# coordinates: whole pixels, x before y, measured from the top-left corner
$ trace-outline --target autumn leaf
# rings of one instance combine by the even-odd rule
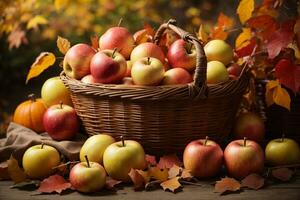
[[[189,181],[194,177],[191,173],[191,171],[184,168],[182,172],[180,177],[181,179]]]
[[[295,93],[296,93],[299,91],[300,87],[300,67],[299,65],[295,65],[291,60],[287,59],[282,59],[276,64],[275,69],[275,76],[278,78],[279,82],[285,86],[290,89]]]
[[[39,192],[44,193],[51,193],[55,192],[60,194],[63,191],[72,187],[71,184],[72,183],[67,182],[62,176],[58,175],[53,175],[45,179],[40,183],[40,187],[38,189]]]
[[[69,1],[70,0],[55,0],[54,4],[57,11],[58,10],[62,10],[60,9],[64,8],[68,5]]]
[[[278,25],[275,19],[272,17],[268,15],[261,15],[259,16],[250,18],[247,22],[248,27],[253,29],[255,30],[257,35],[262,37],[263,41],[264,41],[268,39],[270,35],[276,31],[278,27]]]
[[[175,177],[180,176],[183,170],[183,168],[176,165],[174,165],[169,169],[168,174],[170,176],[168,176],[170,179]]]
[[[34,29],[38,28],[38,25],[41,25],[48,24],[48,20],[43,17],[44,16],[38,15],[28,21],[27,26],[26,28],[29,29],[34,28]]]
[[[90,37],[91,44],[94,49],[97,50],[98,50],[99,46],[99,35],[94,35]]]
[[[45,70],[49,67],[53,65],[55,63],[56,59],[53,53],[47,52],[42,52],[36,59],[34,63],[32,65],[28,74],[27,73],[26,84],[27,84],[29,80],[33,78],[38,76],[39,75]]]
[[[179,189],[182,187],[179,181],[179,177],[175,177],[171,179],[165,181],[160,184],[163,189],[163,190],[167,191],[165,190],[169,190],[173,192],[174,193]]]
[[[240,33],[236,39],[235,43],[235,47],[238,48],[242,46],[244,44],[246,43],[244,42],[250,41],[250,40],[252,37],[251,29],[249,28],[243,28],[241,33]]]
[[[148,165],[156,166],[155,165],[157,164],[156,159],[156,157],[155,156],[146,154],[145,157],[145,159]]]
[[[270,59],[274,59],[280,52],[282,49],[288,46],[288,44],[292,42],[294,35],[293,29],[295,22],[294,20],[290,20],[283,22],[282,27],[278,30],[271,34],[268,40],[267,41],[266,46],[268,53]]]
[[[146,184],[149,182],[150,182],[151,177],[148,171],[138,170],[136,171],[143,177],[145,185]]]
[[[171,155],[166,155],[161,157],[158,164],[157,165],[158,168],[162,169],[166,168],[168,169],[172,167],[173,165],[182,166],[182,162],[180,160],[177,156],[176,154],[169,154]]]
[[[273,17],[276,18],[279,16],[279,11],[273,7],[263,4],[264,5],[259,6],[256,10],[255,12],[256,16],[263,15],[268,15]]]
[[[207,33],[204,29],[203,24],[201,24],[198,31],[198,39],[200,39],[203,43],[207,43],[208,41],[208,37],[209,37]]]
[[[293,171],[288,168],[276,168],[278,169],[273,169],[272,172],[272,176],[280,180],[285,182],[290,180],[292,176],[294,173]]]
[[[10,177],[8,171],[8,162],[6,161],[1,163],[0,164],[0,180],[6,180],[10,179]]]
[[[253,38],[249,41],[244,42],[242,46],[239,48],[235,49],[235,51],[238,57],[240,58],[251,55],[255,49],[256,45],[257,46],[256,40],[257,39]]]
[[[259,175],[254,173],[255,174],[251,174],[244,178],[241,183],[243,184],[240,184],[244,187],[247,187],[251,189],[257,190],[263,187],[264,185],[264,178]]]
[[[237,9],[237,13],[239,16],[239,18],[242,24],[244,24],[247,20],[251,18],[253,10],[254,10],[254,0],[241,0],[239,4]]]
[[[147,31],[148,35],[152,36],[152,38],[155,34],[155,31],[151,25],[147,23],[144,24],[144,29]]]
[[[9,49],[12,49],[13,47],[17,48],[20,47],[21,44],[27,44],[28,42],[28,40],[27,39],[24,31],[19,29],[20,28],[18,28],[14,30],[9,34],[8,39],[9,45]]]
[[[160,188],[161,181],[157,180],[153,180],[155,181],[151,181],[145,184],[145,190],[149,190],[147,191],[155,189]]]
[[[169,174],[168,173],[168,169],[164,168],[163,169],[156,167],[150,167],[148,170],[149,175],[150,177],[156,179],[154,180],[158,180],[162,182],[168,179]]]
[[[219,181],[216,182],[215,187],[215,192],[223,194],[226,192],[234,192],[240,190],[241,186],[241,185],[238,181],[233,178],[232,178],[227,177],[223,178]]]
[[[68,40],[68,39],[58,36],[57,41],[57,46],[60,52],[65,55],[66,53],[69,49],[71,45],[69,41]]]
[[[140,190],[144,188],[144,179],[136,169],[131,169],[129,173],[128,174],[132,181],[134,185],[134,189],[136,190]]]
[[[7,162],[8,168],[8,172],[10,176],[10,178],[14,181],[15,185],[17,183],[25,182],[26,178],[26,175],[24,171],[19,167],[18,162],[15,158],[11,155],[10,159]]]
[[[22,190],[27,190],[31,191],[37,189],[39,187],[40,183],[40,181],[36,180],[32,180],[30,181],[18,183],[10,187],[10,188],[14,188]]]
[[[107,178],[106,176],[106,180],[105,185],[104,187],[109,190],[114,190],[116,185],[120,184],[122,181],[120,181],[113,179],[112,178],[108,176]]]
[[[217,25],[213,30],[211,34],[211,38],[216,39],[226,40],[228,36],[228,30],[231,29],[234,24],[234,20],[229,17],[225,15],[221,12],[219,15],[217,22]]]
[[[265,94],[267,106],[270,106],[275,103],[276,104],[290,110],[290,104],[291,100],[289,94],[285,88],[282,88],[278,80],[274,80],[276,81],[269,81],[266,86],[266,94]]]

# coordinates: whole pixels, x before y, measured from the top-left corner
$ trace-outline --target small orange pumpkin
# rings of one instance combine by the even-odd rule
[[[43,120],[43,116],[47,108],[46,107],[42,99],[41,98],[35,99],[33,94],[32,94],[28,96],[30,99],[26,101],[25,101],[18,105],[14,113],[13,121],[24,126],[33,130],[38,133],[44,132]]]

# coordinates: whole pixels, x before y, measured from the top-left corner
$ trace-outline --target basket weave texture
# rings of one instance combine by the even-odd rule
[[[173,20],[161,25],[154,38],[154,42],[158,43],[163,33],[167,29],[171,29],[179,35],[186,41],[194,44],[197,54],[197,63],[193,83],[182,85],[158,86],[145,86],[114,84],[87,84],[61,74],[61,79],[71,92],[71,97],[76,111],[82,121],[86,131],[89,135],[93,135],[103,133],[108,133],[115,137],[123,136],[125,138],[139,141],[143,146],[146,152],[153,154],[160,155],[168,153],[176,153],[181,154],[185,146],[192,140],[202,138],[208,136],[212,139],[219,141],[225,138],[231,131],[235,116],[240,104],[241,98],[249,83],[249,70],[245,66],[240,76],[235,80],[230,79],[229,81],[219,84],[211,85],[206,85],[206,72],[207,62],[202,43],[195,37],[187,32],[176,26]]]

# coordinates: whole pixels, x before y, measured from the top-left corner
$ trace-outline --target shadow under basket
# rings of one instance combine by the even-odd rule
[[[184,148],[191,140],[208,137],[221,143],[231,131],[233,125],[236,113],[240,105],[241,99],[249,83],[249,72],[247,67],[245,66],[240,76],[235,80],[230,79],[226,82],[220,84],[210,85],[206,85],[206,70],[207,62],[201,42],[195,37],[174,25],[174,21],[170,21],[161,25],[154,38],[154,42],[157,44],[161,36],[166,29],[170,29],[174,31],[178,34],[186,41],[194,44],[197,52],[197,58],[194,82],[190,84],[181,85],[159,86],[145,86],[114,84],[88,84],[68,77],[64,74],[61,74],[61,78],[65,85],[69,88],[75,109],[82,121],[86,132],[90,135],[105,133],[109,134],[117,138],[122,135],[125,139],[136,140],[141,143],[145,150],[148,154],[160,155],[168,153],[173,153],[182,154]]]

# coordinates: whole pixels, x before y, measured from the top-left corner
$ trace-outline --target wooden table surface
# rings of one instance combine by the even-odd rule
[[[145,191],[135,192],[132,187],[126,187],[119,189],[115,192],[110,193],[106,191],[90,195],[87,195],[76,192],[67,192],[62,195],[56,194],[46,194],[41,195],[36,192],[38,191],[24,191],[17,189],[11,189],[12,182],[8,181],[0,181],[0,200],[53,200],[57,198],[61,200],[77,200],[82,199],[86,200],[90,199],[121,200],[129,200],[136,199],[149,200],[151,199],[158,200],[162,199],[167,200],[177,200],[181,199],[188,200],[208,200],[212,199],[237,200],[245,199],[258,200],[262,199],[263,200],[300,200],[300,176],[298,175],[293,181],[286,183],[273,184],[257,191],[245,189],[241,192],[219,196],[221,195],[213,192],[213,186],[204,182],[201,186],[194,186],[190,185],[184,186],[183,190],[175,194],[158,189],[153,191]]]

